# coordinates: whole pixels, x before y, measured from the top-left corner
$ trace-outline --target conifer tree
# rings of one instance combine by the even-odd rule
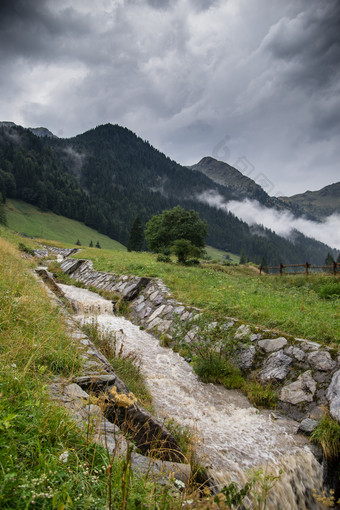
[[[144,232],[142,224],[140,219],[138,215],[137,215],[133,223],[130,231],[128,243],[127,247],[128,251],[142,251],[143,246],[144,242]]]
[[[99,245],[99,241],[98,240],[95,247],[97,248],[101,248],[100,243]]]
[[[7,224],[6,214],[5,212],[2,195],[0,191],[0,226],[1,224],[6,226]]]
[[[334,261],[334,259],[330,253],[328,252],[327,256],[325,260],[324,265],[332,265]]]
[[[247,260],[246,254],[244,248],[242,248],[240,256],[240,259],[239,264],[241,265],[246,264]]]
[[[93,247],[93,242],[91,239],[89,246],[89,247]]]

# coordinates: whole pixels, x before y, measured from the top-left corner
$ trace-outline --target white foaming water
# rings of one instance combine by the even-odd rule
[[[58,285],[65,295],[70,302],[73,308],[78,314],[91,315],[96,315],[108,313],[111,314],[113,313],[113,306],[112,302],[103,298],[99,295],[93,292],[80,288],[68,285],[58,284]]]
[[[321,491],[322,473],[320,465],[316,460],[303,437],[295,435],[296,423],[290,420],[282,419],[273,421],[271,413],[263,413],[254,408],[240,392],[215,385],[202,383],[193,372],[191,366],[182,358],[171,350],[160,346],[158,340],[124,318],[102,314],[102,309],[100,304],[100,315],[95,316],[100,329],[116,332],[117,339],[124,347],[125,354],[131,351],[140,358],[141,370],[146,378],[158,416],[162,418],[172,418],[182,425],[190,427],[196,434],[198,441],[197,449],[202,463],[221,487],[233,480],[244,484],[247,480],[247,470],[262,467],[269,473],[277,473],[281,468],[283,473],[268,497],[267,510],[297,510],[321,508],[312,497],[312,488]],[[105,301],[97,295],[86,290],[62,285],[62,290],[71,301],[79,314],[76,318],[85,322],[93,321],[93,317],[83,315],[84,311],[91,312],[96,295],[98,301]]]

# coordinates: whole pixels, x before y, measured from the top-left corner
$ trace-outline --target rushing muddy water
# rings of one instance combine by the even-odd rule
[[[122,344],[125,353],[132,351],[140,360],[140,367],[147,381],[158,417],[175,419],[178,423],[190,427],[197,435],[197,450],[202,462],[221,487],[232,480],[244,483],[247,479],[247,470],[262,467],[269,473],[277,473],[282,468],[282,473],[268,499],[267,509],[298,510],[320,508],[312,496],[312,489],[321,490],[322,473],[321,468],[309,448],[306,440],[301,436],[295,434],[297,423],[287,419],[276,419],[273,413],[261,412],[254,408],[240,392],[226,389],[220,386],[202,383],[193,372],[191,366],[182,358],[171,350],[160,346],[158,340],[127,320],[112,314],[112,303],[91,292],[70,286],[60,285],[67,298],[72,302],[79,320],[89,322],[95,317],[99,327],[103,330],[115,332],[118,342]]]

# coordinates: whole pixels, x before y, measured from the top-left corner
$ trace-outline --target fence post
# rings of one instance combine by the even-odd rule
[[[283,273],[283,265],[284,264],[280,263],[279,270],[281,277]]]
[[[262,273],[262,263],[259,267],[260,277]]]
[[[305,264],[305,275],[308,276],[309,272],[308,274],[308,269],[310,266],[310,265],[307,261]]]
[[[333,259],[333,274],[336,275],[337,271],[337,264]]]

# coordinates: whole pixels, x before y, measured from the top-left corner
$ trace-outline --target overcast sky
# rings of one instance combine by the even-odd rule
[[[226,161],[254,179],[272,195],[290,195],[310,189],[315,190],[339,180],[340,139],[340,0],[2,0],[0,5],[0,120],[10,120],[27,127],[45,126],[58,136],[69,137],[101,124],[109,122],[126,126],[181,164],[194,164],[207,154]]]

